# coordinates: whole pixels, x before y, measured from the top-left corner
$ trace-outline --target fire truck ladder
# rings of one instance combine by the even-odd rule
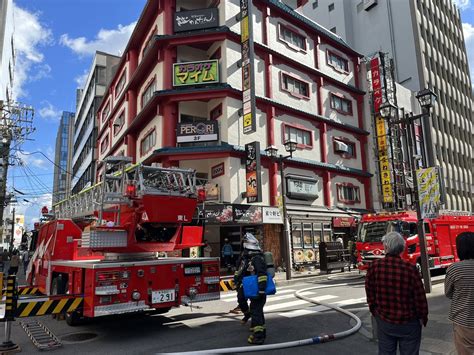
[[[120,225],[120,205],[129,203],[130,199],[125,193],[126,186],[128,181],[128,174],[126,173],[127,165],[132,162],[132,158],[121,156],[116,157],[112,156],[105,158],[104,163],[105,163],[101,187],[102,187],[99,212],[98,215],[98,224],[102,225],[103,216],[104,212],[112,212],[114,215],[114,225]]]
[[[131,199],[126,190],[131,187],[134,196],[141,197],[146,194],[151,195],[158,195],[196,197],[196,178],[194,169],[165,168],[153,166],[129,165],[131,160],[127,157],[108,157],[105,161],[105,168],[101,182],[53,206],[56,218],[84,218],[93,216],[96,211],[99,217],[99,226],[102,222],[104,213],[113,212],[115,216],[114,225],[120,225],[120,205],[130,203]]]
[[[40,350],[51,350],[62,346],[62,344],[58,338],[43,324],[36,320],[34,321],[21,321],[20,323],[22,327],[35,346]]]

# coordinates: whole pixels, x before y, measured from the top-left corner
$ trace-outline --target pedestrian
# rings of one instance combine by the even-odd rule
[[[232,264],[233,250],[232,246],[229,242],[229,238],[225,238],[221,253],[224,261],[224,266],[226,266],[229,272],[230,271],[232,270]]]
[[[246,233],[243,239],[244,256],[245,254],[248,260],[246,263],[247,267],[243,270],[242,277],[253,275],[257,275],[258,289],[259,290],[257,296],[250,299],[250,303],[249,312],[245,309],[247,302],[243,293],[243,287],[239,301],[244,317],[241,322],[244,324],[251,318],[251,324],[250,329],[252,333],[248,338],[248,343],[258,345],[260,345],[264,343],[266,336],[266,329],[263,309],[266,302],[266,295],[265,291],[267,284],[267,268],[263,254],[258,241],[252,233]]]
[[[453,264],[447,269],[445,280],[445,295],[452,300],[449,314],[449,318],[453,323],[454,344],[459,355],[470,355],[474,354],[474,232],[463,232],[456,239],[456,247],[458,256],[460,261]]]
[[[26,272],[28,267],[29,261],[29,252],[26,248],[23,252],[21,257],[22,259],[24,271],[25,276],[26,276]]]
[[[20,259],[18,251],[16,249],[12,251],[12,255],[10,261],[10,265],[8,274],[11,275],[16,275],[18,271],[20,260]]]
[[[203,248],[203,253],[204,257],[210,257],[212,252],[212,248],[207,240],[204,240],[204,244],[205,244]]]
[[[3,274],[4,268],[4,259],[3,248],[1,248],[0,251],[0,272],[2,272]]]
[[[378,346],[379,354],[396,354],[398,346],[402,355],[419,353],[421,338],[422,325],[426,326],[428,319],[428,308],[427,301],[420,275],[415,266],[403,260],[400,255],[405,249],[405,239],[397,232],[390,232],[382,238],[386,258],[378,259],[371,263],[368,269],[365,282],[367,301],[370,311],[375,318],[377,326]]]

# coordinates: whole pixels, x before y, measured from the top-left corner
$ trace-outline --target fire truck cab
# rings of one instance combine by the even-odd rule
[[[107,166],[101,183],[54,206],[54,218],[41,226],[38,232],[37,246],[27,270],[27,282],[32,286],[39,287],[46,296],[62,295],[77,296],[78,302],[84,302],[81,311],[67,314],[68,323],[72,324],[81,318],[150,310],[161,313],[182,304],[219,299],[219,258],[196,258],[170,257],[165,254],[183,249],[202,245],[202,226],[191,224],[197,204],[196,182],[194,170],[153,167],[126,164],[129,160],[112,158],[106,161]],[[109,167],[117,165],[121,167],[113,173],[109,172]]]
[[[406,241],[406,248],[401,257],[416,266],[421,271],[420,248],[417,230],[417,220],[416,213],[412,211],[401,212],[368,214],[362,216],[358,229],[356,246],[358,257],[358,266],[359,270],[365,270],[372,261],[385,256],[382,237],[390,231],[396,231],[402,234]],[[424,220],[424,230],[426,238],[430,269],[446,268],[458,259],[456,248],[456,237],[462,232],[469,231],[474,232],[474,216],[468,212],[446,211],[441,211],[439,217]]]

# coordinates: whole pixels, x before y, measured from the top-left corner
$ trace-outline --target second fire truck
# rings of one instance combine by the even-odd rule
[[[416,213],[412,211],[401,212],[368,214],[362,216],[358,229],[356,246],[358,257],[358,266],[360,270],[365,270],[372,261],[385,256],[382,241],[382,237],[390,231],[400,232],[406,240],[406,248],[401,257],[416,266],[421,271],[420,246],[417,231],[417,220]],[[424,219],[424,230],[426,238],[430,269],[446,268],[458,259],[456,248],[456,237],[462,232],[474,232],[474,215],[468,212],[442,211],[438,218]]]

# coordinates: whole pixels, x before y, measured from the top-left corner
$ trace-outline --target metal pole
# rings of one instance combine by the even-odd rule
[[[291,280],[291,260],[290,256],[289,235],[289,222],[287,217],[286,202],[286,186],[284,178],[284,174],[283,163],[284,158],[280,155],[278,162],[279,162],[279,166],[281,178],[282,207],[283,213],[283,221],[284,223],[282,236],[285,255],[286,276],[286,280]]]
[[[414,120],[409,116],[405,119],[407,119],[410,130],[409,134],[407,135],[409,148],[410,152],[412,152],[411,157],[412,172],[413,186],[415,201],[417,220],[417,228],[418,236],[420,247],[420,254],[421,269],[426,293],[430,293],[432,288],[430,274],[426,242],[426,239],[424,231],[424,222],[421,216],[421,207],[419,201],[419,197],[418,184],[416,176],[416,160],[415,156],[417,152],[415,151],[411,134],[414,128]]]

